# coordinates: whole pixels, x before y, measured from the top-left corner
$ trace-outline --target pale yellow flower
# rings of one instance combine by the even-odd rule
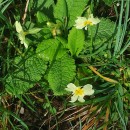
[[[77,24],[73,25],[78,29],[83,29],[85,26],[85,30],[87,30],[87,26],[89,26],[90,24],[90,26],[98,24],[100,21],[98,18],[94,18],[93,15],[94,14],[90,14],[88,18],[82,17],[78,17],[76,21],[75,19],[75,23]]]
[[[88,95],[89,96],[93,94],[94,92],[93,88],[92,90],[92,85],[90,84],[86,84],[85,86],[81,87],[77,87],[72,83],[70,83],[66,86],[68,87],[64,89],[71,92],[72,92],[73,97],[72,95],[70,103],[71,102],[75,102],[77,100],[81,102],[82,102],[86,101],[84,100],[84,96]]]
[[[18,32],[18,36],[21,43],[22,44],[24,44],[25,48],[28,48],[28,46],[27,42],[25,38],[26,33],[24,32],[22,27],[20,23],[21,22],[16,21],[15,23],[16,31]]]

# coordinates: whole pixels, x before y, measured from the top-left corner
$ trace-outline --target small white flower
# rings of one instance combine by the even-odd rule
[[[88,20],[84,17],[78,17],[77,21],[76,19],[75,22],[77,24],[73,25],[76,26],[77,29],[81,29],[85,27],[85,22]]]
[[[81,102],[82,102],[86,101],[83,99],[85,95],[88,95],[89,96],[93,94],[94,92],[93,88],[92,90],[92,85],[90,84],[88,84],[82,87],[77,87],[72,83],[70,83],[66,86],[68,87],[64,89],[71,92],[72,92],[73,96],[71,97],[71,101],[69,102],[75,102],[77,100]]]
[[[24,32],[20,23],[21,22],[16,21],[15,24],[16,30],[18,33],[19,40],[21,41],[21,44],[24,44],[25,48],[28,48],[28,46],[27,42],[25,38],[26,33]]]
[[[95,18],[94,19],[93,14],[90,14],[88,18],[82,17],[76,17],[79,19],[75,20],[75,24],[76,23],[74,26],[78,29],[83,29],[85,26],[85,30],[87,30],[87,26],[90,25],[91,26],[99,23],[101,21],[97,18]]]

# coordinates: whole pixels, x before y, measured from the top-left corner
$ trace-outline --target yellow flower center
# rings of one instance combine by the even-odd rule
[[[84,23],[84,26],[88,25],[92,25],[92,22],[88,20],[87,19]]]
[[[80,88],[77,88],[75,91],[75,95],[80,96],[84,94],[84,90]]]

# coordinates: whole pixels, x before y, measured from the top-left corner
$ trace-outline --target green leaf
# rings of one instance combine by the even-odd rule
[[[36,34],[43,28],[31,28],[33,29],[29,29],[27,32],[27,34]]]
[[[107,40],[105,38],[101,39],[100,38],[96,38],[93,42],[93,46],[95,46],[92,48],[96,49],[100,48],[102,44],[105,44],[103,43]],[[86,48],[90,49],[88,48],[91,47],[91,39],[87,39],[86,44]]]
[[[63,22],[65,18],[66,16],[67,18],[67,7],[66,0],[58,0],[56,6],[54,6],[54,15],[55,19],[60,21]]]
[[[35,84],[36,83],[40,80],[42,76],[45,72],[46,68],[47,68],[46,63],[44,60],[35,56],[31,56],[33,57],[30,57],[23,62],[19,65],[18,63],[18,66],[20,66],[18,70],[17,68],[12,74],[7,77],[6,82],[6,91],[11,94],[13,95],[22,94],[27,91],[28,91],[28,89],[32,88]],[[19,58],[18,61],[20,60]]]
[[[116,24],[108,19],[105,19],[103,17],[98,25],[89,26],[88,28],[88,32],[90,36],[91,34],[94,38],[96,35],[96,37],[101,39],[105,38],[108,39],[113,36],[113,35],[115,32],[115,28]]]
[[[123,104],[124,106],[123,101],[123,94],[124,96],[123,86],[119,84],[117,85],[118,89],[118,93],[117,97],[118,107],[122,118],[124,118],[124,113],[123,110],[124,112]]]
[[[40,57],[41,57],[47,60],[52,61],[55,55],[57,60],[57,58],[61,58],[66,52],[66,51],[61,44],[57,39],[47,39],[49,40],[44,40],[43,42],[39,44],[36,51]]]
[[[85,42],[84,41],[85,38],[83,30],[79,30],[75,28],[73,28],[70,32],[68,38],[68,47],[72,55],[74,55],[78,56],[78,55],[82,50]]]
[[[111,6],[112,6],[112,4],[117,0],[102,0],[104,1],[106,5]]]
[[[63,95],[65,92],[65,90],[64,90],[68,83],[69,83],[74,79],[75,75],[76,67],[74,63],[74,60],[67,55],[64,56],[56,61],[54,63],[52,67],[49,72],[48,77],[48,79],[50,87],[53,91],[55,95]]]
[[[115,23],[111,21],[108,19],[102,18],[99,24],[98,25],[88,26],[88,36],[86,40],[85,48],[85,52],[88,54],[90,54],[92,49],[93,49],[93,54],[91,54],[91,56],[95,56],[95,58],[99,58],[103,57],[104,59],[104,57],[111,58],[111,55],[109,47],[112,47],[113,46],[111,40],[111,38],[113,38],[116,32],[115,29]],[[92,36],[92,42],[91,40],[91,35]],[[92,47],[91,43],[91,41],[93,45]]]
[[[53,3],[54,5],[54,0],[46,0],[46,3],[43,5],[47,8],[49,8]]]
[[[75,24],[75,20],[76,20],[78,16],[81,16],[84,10],[86,5],[87,5],[88,1],[89,0],[66,0],[68,8],[68,16],[69,20],[68,25],[69,28],[73,26]]]
[[[8,0],[7,4],[5,0],[2,4],[5,2],[6,4],[5,3],[3,7],[2,5],[1,11],[2,15],[5,11],[13,1],[14,0],[10,0],[9,2]],[[1,8],[1,3],[0,6]]]
[[[59,36],[56,37],[58,41],[62,44],[64,48],[68,48],[68,41],[62,37],[57,37]]]
[[[5,0],[0,0],[0,6],[3,4],[1,3]]]
[[[37,10],[42,10],[44,8],[45,0],[33,0],[29,1],[29,3],[30,7],[36,10],[39,9]]]
[[[48,17],[43,13],[39,11],[38,11],[36,15],[38,23],[48,22],[46,21],[48,21]]]

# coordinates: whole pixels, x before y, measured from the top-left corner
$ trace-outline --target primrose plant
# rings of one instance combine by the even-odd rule
[[[96,31],[97,26],[95,25],[102,23],[99,27],[99,29],[102,29],[102,25],[104,25],[101,20],[93,15],[91,12],[89,14],[86,9],[87,18],[83,15],[83,11],[86,5],[86,1],[79,1],[80,8],[76,2],[72,3],[69,1],[67,1],[67,6],[62,0],[57,2],[57,3],[54,7],[53,13],[53,17],[48,16],[41,11],[38,11],[36,14],[37,24],[31,23],[27,20],[23,26],[19,21],[15,21],[15,26],[17,33],[18,38],[20,41],[20,43],[24,45],[25,49],[19,48],[20,51],[26,52],[25,56],[17,55],[14,59],[15,65],[20,67],[19,68],[15,68],[11,74],[7,76],[6,81],[6,91],[13,95],[23,94],[31,88],[35,86],[35,83],[42,83],[47,84],[49,88],[53,91],[54,95],[61,96],[67,93],[66,90],[72,92],[71,102],[79,101],[84,103],[84,96],[88,95],[89,96],[93,94],[94,92],[90,81],[88,81],[88,84],[81,87],[77,87],[71,83],[75,79],[78,74],[77,70],[78,68],[76,61],[77,56],[78,57],[85,52],[82,51],[87,49],[91,50],[91,44],[89,40],[88,43],[89,47],[86,48],[86,41],[92,38]],[[65,8],[61,8],[61,4],[67,7],[68,12],[66,12]],[[92,33],[90,30],[90,26],[94,27]],[[84,33],[84,28],[88,33],[89,34]],[[88,35],[88,39],[87,40],[85,35]],[[62,13],[58,10],[63,10]],[[13,86],[18,86],[17,89]],[[80,80],[79,78],[75,80]],[[98,31],[102,32],[101,30]],[[77,10],[77,12],[74,11]]]
[[[62,38],[56,35],[61,34],[61,30],[58,29],[58,33],[60,31],[58,34],[56,30],[55,36],[54,33],[53,28],[59,28],[59,24],[55,24],[51,22],[46,21],[46,27],[47,27],[52,31],[50,31],[55,38],[49,38],[45,39],[40,43],[39,43],[37,47],[36,52],[38,55],[34,55],[36,59],[42,60],[43,59],[46,67],[46,63],[44,61],[45,58],[51,65],[47,74],[49,85],[49,86],[53,91],[55,95],[62,95],[67,92],[64,91],[66,90],[72,92],[71,102],[75,102],[77,100],[81,102],[84,102],[84,96],[89,95],[87,96],[93,95],[94,91],[91,84],[84,85],[83,87],[76,87],[74,84],[70,83],[74,78],[76,69],[76,65],[74,64],[74,60],[68,53],[67,55],[68,49],[73,57],[75,54],[77,57],[82,50],[85,43],[85,37],[82,29],[88,30],[86,29],[90,26],[92,26],[97,24],[101,21],[97,18],[94,18],[93,14],[89,14],[87,18],[85,17],[75,17],[76,20],[74,20],[75,24],[72,25],[72,29],[70,31],[68,35],[68,43],[63,42],[63,38],[61,39]],[[26,49],[28,49],[29,43],[27,40],[26,35],[31,34],[35,34],[40,31],[44,32],[44,28],[34,28],[24,31],[20,23],[21,22],[16,21],[15,24],[16,30],[18,34],[18,37],[22,45],[23,43]],[[24,84],[25,86],[24,90],[20,89],[21,90],[17,93],[22,93],[29,88],[26,84]],[[25,68],[28,67],[27,63],[28,61],[28,64],[34,64],[32,63],[39,61],[34,61],[31,63],[29,63],[30,57],[29,59],[27,58],[28,59],[25,63]],[[37,76],[34,76],[41,78],[38,76],[45,72],[45,69],[43,73],[42,69]],[[33,73],[33,71],[29,72],[25,72],[27,73],[31,76]],[[41,68],[39,63],[34,63],[39,65],[36,66],[40,68]],[[11,91],[9,89],[11,88],[7,87],[7,91]],[[61,86],[66,86],[67,84],[67,88],[63,87],[62,89]],[[75,40],[74,38],[75,34],[77,38]],[[24,82],[20,80],[16,82]],[[18,76],[19,78],[19,74],[17,74]],[[69,64],[64,64],[67,63]]]

